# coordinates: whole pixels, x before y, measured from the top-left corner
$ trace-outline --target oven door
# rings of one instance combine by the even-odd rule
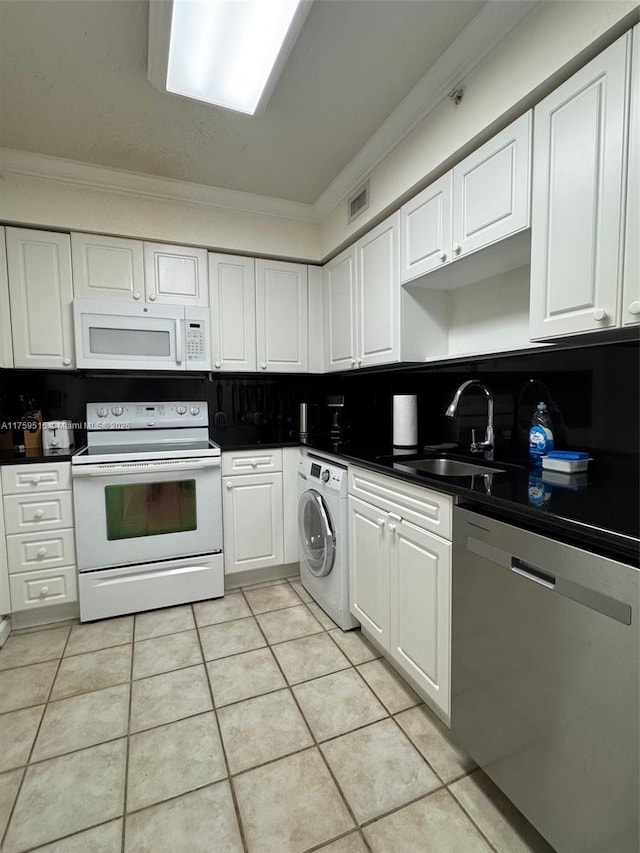
[[[130,565],[192,555],[211,553],[222,550],[221,477],[219,456],[156,461],[95,464],[79,464],[73,467],[73,482],[77,559],[79,571]]]

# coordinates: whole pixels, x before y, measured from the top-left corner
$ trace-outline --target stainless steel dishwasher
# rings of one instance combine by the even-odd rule
[[[462,507],[454,508],[452,598],[452,734],[559,853],[637,853],[640,849],[639,825],[640,653],[640,570]]]

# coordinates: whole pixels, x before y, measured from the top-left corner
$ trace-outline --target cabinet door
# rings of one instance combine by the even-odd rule
[[[256,263],[256,333],[258,370],[265,371],[304,373],[308,371],[308,289],[306,265],[283,262],[275,262],[258,259]]]
[[[11,606],[9,590],[8,567],[5,532],[3,507],[2,498],[2,492],[0,487],[0,617],[11,613]]]
[[[0,226],[0,368],[8,368],[13,367],[13,354],[11,334],[10,308],[7,271],[6,252],[5,229]]]
[[[622,306],[622,325],[640,324],[640,24],[633,29],[633,55],[634,61],[632,67],[628,172],[627,179],[627,207]]]
[[[390,555],[390,651],[393,658],[404,672],[410,676],[448,719],[450,711],[451,562],[451,544],[403,520],[395,524],[389,522],[391,540]]]
[[[326,372],[356,368],[356,295],[355,247],[351,246],[326,265],[323,270],[324,309],[326,321],[325,329],[326,353]]]
[[[143,245],[141,241],[98,235],[79,233],[71,233],[71,243],[74,297],[106,298],[125,301],[144,300],[145,296]]]
[[[629,37],[628,33],[612,45],[535,107],[534,118],[530,330],[532,338],[537,339],[591,331],[616,325],[617,320],[618,290],[621,280],[621,214],[624,167]]]
[[[168,304],[209,306],[208,294],[207,251],[202,249],[144,242],[144,256],[146,295],[146,301]]]
[[[404,205],[401,209],[400,229],[401,233],[401,264],[400,279],[403,284],[444,265],[451,260],[452,232],[452,173],[448,172]]]
[[[240,476],[224,478],[223,497],[224,557],[226,574],[252,569],[283,564],[283,500],[282,473]]]
[[[349,496],[349,561],[350,583],[350,608],[352,613],[375,638],[384,649],[389,649],[389,534],[386,528],[386,515],[377,508],[359,499]]]
[[[69,235],[28,229],[7,228],[6,233],[14,365],[18,368],[37,368],[70,369],[74,366],[70,240]]]
[[[530,220],[531,150],[532,114],[530,110],[453,168],[453,258],[461,257],[489,245],[529,226]]]
[[[214,369],[226,371],[256,371],[255,263],[255,259],[215,253],[209,253],[209,271]]]
[[[373,229],[356,243],[357,287],[358,355],[362,367],[398,362],[400,357],[400,292],[398,251],[400,215],[398,211]]]

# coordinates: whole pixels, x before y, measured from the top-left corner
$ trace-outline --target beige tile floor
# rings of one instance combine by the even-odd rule
[[[445,728],[358,632],[342,633],[308,597],[298,580],[259,585],[228,594],[226,598],[83,625],[73,624],[13,633],[0,652],[0,845],[3,853],[201,853],[487,853],[550,853],[551,849],[473,762],[450,742]]]

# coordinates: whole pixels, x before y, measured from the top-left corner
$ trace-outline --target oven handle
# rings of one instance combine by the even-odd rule
[[[72,470],[72,477],[90,477],[111,476],[121,474],[139,474],[173,472],[184,472],[215,468],[219,468],[221,464],[219,456],[205,459],[192,459],[163,461],[159,460],[124,463],[110,463],[91,465],[76,465]]]
[[[178,365],[182,365],[183,359],[183,344],[182,325],[183,321],[180,319],[176,319],[176,361]]]

